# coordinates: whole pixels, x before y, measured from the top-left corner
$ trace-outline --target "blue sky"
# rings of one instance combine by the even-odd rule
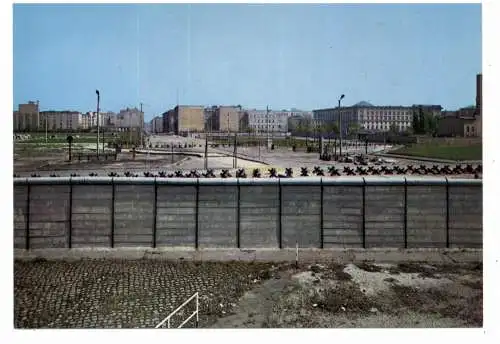
[[[200,4],[105,5],[101,4],[71,5],[14,5],[14,105],[31,100],[39,100],[41,109],[67,109],[89,111],[95,109],[95,88],[101,91],[101,110],[114,111],[143,102],[146,119],[160,114],[179,103],[196,105],[239,104],[251,108],[285,109],[293,107],[307,110],[335,106],[337,97],[344,92],[346,106],[364,100],[378,105],[440,104],[448,110],[475,104],[475,75],[481,71],[481,8],[479,4],[426,4],[351,5],[331,4],[314,5]]]

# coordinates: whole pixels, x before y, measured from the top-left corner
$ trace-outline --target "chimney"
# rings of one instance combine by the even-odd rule
[[[476,107],[477,113],[478,115],[482,115],[482,74],[477,74],[476,79]]]

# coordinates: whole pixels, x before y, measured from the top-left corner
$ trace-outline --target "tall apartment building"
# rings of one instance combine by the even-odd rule
[[[13,131],[38,131],[40,127],[40,121],[39,106],[38,102],[30,101],[26,104],[19,104],[18,111],[14,111],[13,116]]]
[[[162,116],[163,118],[164,132],[172,132],[178,135],[200,132],[203,132],[205,128],[204,111],[204,106],[176,106],[175,108],[166,112]]]
[[[55,131],[77,131],[81,129],[82,123],[82,114],[76,111],[55,111],[51,110],[49,111],[44,111],[40,112],[40,130]]]
[[[324,123],[327,122],[332,122],[340,123],[339,118],[342,117],[341,130],[343,135],[347,135],[350,127],[354,124],[361,129],[374,132],[385,132],[393,128],[401,132],[405,131],[412,127],[413,114],[414,110],[420,107],[437,115],[441,112],[442,107],[439,105],[424,105],[402,106],[375,106],[366,102],[360,102],[353,106],[347,107],[323,109],[313,110],[313,115],[314,119]]]

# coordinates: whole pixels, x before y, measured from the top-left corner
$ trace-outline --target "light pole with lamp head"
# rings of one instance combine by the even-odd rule
[[[339,135],[340,133],[339,140],[340,149],[339,151],[339,155],[342,156],[342,125],[341,106],[341,101],[345,96],[343,93],[338,100],[339,121]]]
[[[96,116],[97,126],[97,157],[99,160],[99,108],[100,98],[100,94],[99,90],[96,90],[97,100],[97,107],[96,112],[97,112]]]

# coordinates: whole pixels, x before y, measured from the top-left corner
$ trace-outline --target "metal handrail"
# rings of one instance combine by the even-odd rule
[[[196,299],[196,310],[183,322],[176,328],[180,328],[184,325],[196,315],[196,327],[198,327],[199,319],[199,294],[200,293],[196,292],[182,304],[176,309],[173,311],[154,328],[157,329],[164,325],[166,322],[167,324],[167,328],[170,328],[170,320],[173,315],[174,315],[194,298]]]

